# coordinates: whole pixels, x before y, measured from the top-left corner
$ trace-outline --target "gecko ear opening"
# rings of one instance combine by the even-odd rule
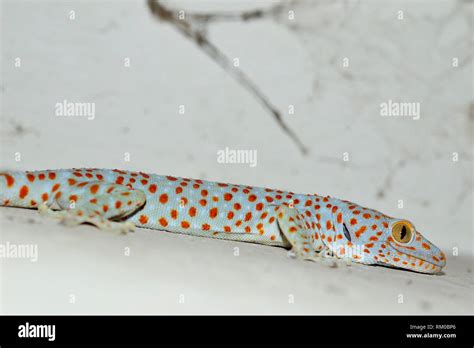
[[[348,241],[351,241],[351,237],[350,233],[347,228],[344,222],[343,224],[343,231],[345,236]]]
[[[405,221],[397,221],[392,227],[391,233],[396,242],[400,243],[401,244],[407,244],[411,242],[414,236],[413,227],[409,222]]]

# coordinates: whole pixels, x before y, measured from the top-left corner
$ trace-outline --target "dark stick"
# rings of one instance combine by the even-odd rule
[[[203,32],[193,28],[190,22],[184,19],[180,19],[170,10],[159,3],[159,0],[147,0],[149,8],[153,15],[164,21],[170,22],[184,35],[195,42],[204,52],[245,88],[250,91],[271,114],[282,129],[295,143],[304,156],[308,153],[307,148],[294,132],[284,122],[281,113],[258,88],[252,80],[241,70],[232,66],[230,59],[211,42]],[[240,14],[224,15],[211,14],[205,15],[193,15],[194,17],[199,16],[201,21],[208,21],[213,18],[221,16],[229,16],[243,20],[262,17],[264,13],[261,9]]]

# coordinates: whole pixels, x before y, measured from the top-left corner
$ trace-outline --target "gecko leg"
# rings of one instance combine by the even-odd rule
[[[277,211],[277,218],[280,229],[286,238],[291,244],[292,248],[288,253],[288,257],[314,261],[330,267],[337,267],[338,265],[334,258],[328,257],[324,250],[316,251],[314,245],[314,239],[309,238],[316,232],[307,226],[311,226],[305,215],[299,212],[296,208],[292,208],[285,206],[281,206]]]
[[[54,201],[49,204],[40,205],[38,209],[41,214],[58,220],[63,224],[70,226],[74,226],[84,223],[90,223],[103,230],[125,233],[133,231],[136,225],[129,221],[121,221],[141,208],[146,203],[146,196],[141,190],[134,190],[122,185],[106,183],[99,181],[92,181],[73,184],[65,190],[59,191],[54,197]],[[59,211],[51,210],[50,205],[56,203],[60,209]]]

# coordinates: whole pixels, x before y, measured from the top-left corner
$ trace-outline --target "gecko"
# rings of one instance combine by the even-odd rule
[[[446,264],[445,254],[417,230],[412,222],[405,219],[391,217],[375,210],[341,199],[313,194],[299,194],[288,191],[170,176],[166,176],[116,169],[75,168],[69,169],[34,171],[0,171],[0,205],[10,207],[35,208],[42,214],[56,219],[66,225],[73,226],[85,223],[94,225],[100,229],[125,233],[133,231],[135,227],[228,240],[254,243],[287,248],[291,257],[312,261],[335,260],[348,264],[355,263],[384,266],[429,274],[439,273]]]

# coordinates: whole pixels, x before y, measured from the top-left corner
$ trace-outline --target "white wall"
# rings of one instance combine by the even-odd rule
[[[284,115],[284,120],[309,148],[309,155],[303,156],[254,96],[175,28],[152,17],[144,1],[36,1],[2,1],[2,59],[1,168],[6,169],[42,169],[86,166],[120,168],[286,189],[297,192],[320,193],[351,200],[394,216],[409,218],[421,232],[450,255],[458,247],[463,256],[472,256],[473,244],[472,206],[472,142],[474,127],[472,88],[472,4],[461,1],[288,1],[278,13],[252,21],[224,21],[208,25],[208,37],[230,58],[239,58],[242,69]],[[227,7],[217,1],[168,1],[167,6],[188,11],[237,10],[272,7],[279,2],[238,0]],[[64,100],[96,103],[96,119],[55,117],[54,105]],[[217,164],[216,151],[226,148],[258,150],[258,166]],[[420,119],[380,116],[380,103],[390,100],[421,103]],[[287,115],[288,104],[295,105],[296,115]],[[129,69],[122,66],[125,56],[132,60]],[[131,153],[131,162],[123,162],[124,152]],[[185,104],[185,115],[178,114],[179,104]],[[287,20],[288,11],[295,11],[295,20]],[[21,67],[14,67],[16,57],[21,57]],[[343,162],[343,152],[348,152],[351,160]],[[71,9],[77,14],[75,20],[68,19]],[[452,67],[453,58],[458,58],[460,66]],[[16,152],[21,153],[21,162],[14,161]],[[452,159],[454,151],[460,155],[457,163]],[[404,201],[404,209],[396,207],[400,199]],[[341,65],[347,56],[350,67]]]

